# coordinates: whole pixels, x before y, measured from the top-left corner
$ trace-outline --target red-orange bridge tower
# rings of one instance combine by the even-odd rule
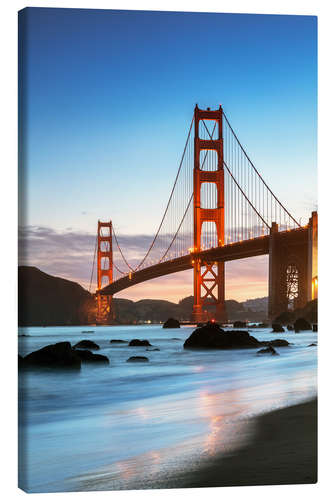
[[[218,246],[224,246],[224,180],[223,157],[223,129],[222,124],[223,114],[221,105],[218,110],[201,110],[196,105],[194,116],[194,160],[193,183],[194,216],[193,241],[194,291],[193,321],[198,322],[206,320],[212,317],[219,321],[226,321],[225,298],[225,275],[224,262],[216,262],[204,259],[195,255],[202,250],[201,240],[203,224],[208,221],[215,224]],[[204,208],[202,202],[202,188],[204,183],[213,183],[216,187],[217,193],[215,207]],[[211,133],[209,139],[201,139],[199,133],[201,120],[207,120],[215,122],[213,131],[217,133]],[[216,170],[208,170],[204,169],[205,162],[200,160],[202,154],[206,156],[208,151],[214,151],[217,157]]]

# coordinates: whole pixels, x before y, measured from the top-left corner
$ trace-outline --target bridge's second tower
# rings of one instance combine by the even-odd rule
[[[225,300],[225,287],[224,262],[213,262],[197,255],[202,249],[202,231],[204,222],[214,223],[216,230],[217,242],[218,246],[224,246],[224,184],[223,151],[222,106],[217,110],[201,110],[196,106],[194,116],[195,133],[194,138],[194,170],[193,174],[194,216],[193,266],[194,270],[194,302],[192,320],[196,322],[202,322],[213,317],[218,321],[226,321]],[[216,204],[214,207],[204,208],[202,204],[202,187],[203,183],[214,183],[217,189]],[[204,127],[200,126],[200,121],[215,121],[215,126],[213,130],[217,129],[215,134],[208,131],[208,139],[201,138],[199,132]],[[216,155],[216,169],[205,170],[202,159],[210,151],[214,151]]]
[[[97,287],[96,294],[97,304],[96,323],[101,324],[105,324],[109,322],[113,319],[112,300],[112,295],[101,295],[99,292],[103,287],[112,283],[113,279],[113,264],[112,241],[112,222],[104,222],[98,221],[97,248]]]

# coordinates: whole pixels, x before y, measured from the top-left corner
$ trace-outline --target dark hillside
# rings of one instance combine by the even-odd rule
[[[34,325],[38,326],[65,325],[76,325],[88,323],[88,311],[93,305],[93,300],[91,294],[75,282],[49,275],[41,271],[37,267],[20,266],[18,270],[18,310],[19,326],[27,326]]]

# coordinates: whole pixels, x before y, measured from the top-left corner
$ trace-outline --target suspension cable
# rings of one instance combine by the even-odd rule
[[[112,224],[112,231],[115,238],[115,241],[122,258],[124,262],[131,271],[135,271],[134,270],[130,265],[126,259],[122,251],[117,238],[116,234],[114,230],[114,226]]]
[[[117,238],[115,237],[117,245],[124,261],[131,271],[136,272],[143,264],[146,260],[160,232],[161,228],[166,216],[177,182],[181,169],[187,148],[194,120],[194,114],[192,119],[188,133],[184,149],[178,169],[177,173],[167,205],[157,231],[145,255],[139,264],[134,268],[131,267],[124,256],[122,251],[120,250],[120,246],[118,245]]]
[[[224,160],[223,163],[226,168],[232,179],[235,183],[238,188],[250,205],[256,213],[258,216],[267,227],[267,228],[271,228],[270,227],[260,214],[253,205],[240,186],[232,174]]]
[[[299,223],[297,221],[289,212],[279,200],[266,183],[261,175],[252,162],[248,155],[244,149],[237,136],[230,124],[230,123],[225,114],[223,110],[223,115],[229,127],[239,146],[254,170],[270,193],[278,203],[288,215],[296,224],[299,227],[301,227]]]
[[[159,261],[158,263],[159,265],[167,254],[176,238],[178,234],[184,220],[192,201],[193,197],[193,192],[192,194],[187,205],[185,212],[183,216],[176,232],[169,246]]]

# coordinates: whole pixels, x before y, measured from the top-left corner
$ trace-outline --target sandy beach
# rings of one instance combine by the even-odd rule
[[[202,467],[171,477],[166,482],[158,484],[158,488],[189,488],[231,486],[317,483],[317,400],[312,400],[303,404],[299,404],[268,413],[255,419],[255,433],[250,443],[233,454],[226,456],[221,454],[208,461]]]

